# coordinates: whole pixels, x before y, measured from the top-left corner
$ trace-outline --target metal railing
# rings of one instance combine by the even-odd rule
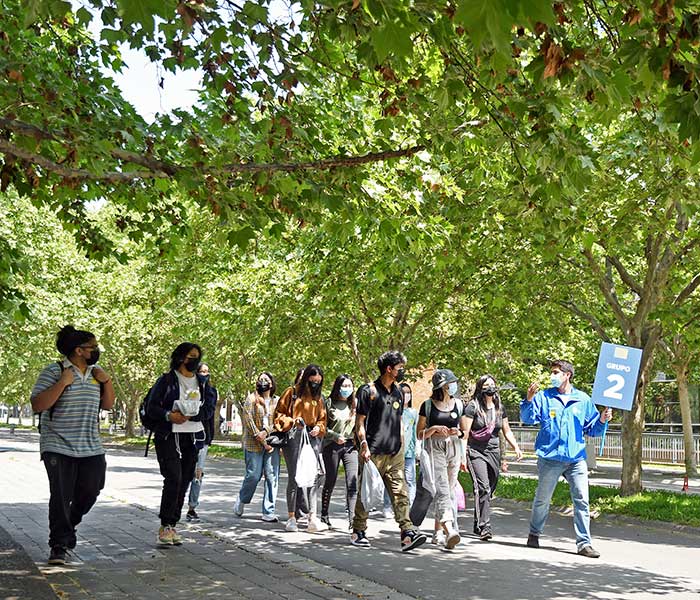
[[[669,433],[643,432],[642,437],[642,461],[675,464],[683,464],[685,456],[683,438],[682,434]],[[602,458],[622,459],[622,435],[620,431],[609,430],[606,435],[605,445]],[[513,426],[512,429],[520,446],[523,451],[530,452],[534,451],[534,444],[538,429],[534,428]],[[694,434],[694,447],[696,462],[700,465],[700,435]],[[599,448],[599,439],[594,444]]]

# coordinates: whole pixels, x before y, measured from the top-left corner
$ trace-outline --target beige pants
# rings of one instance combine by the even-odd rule
[[[404,453],[403,448],[395,455],[372,455],[371,459],[380,474],[391,499],[395,519],[402,531],[415,529],[409,517],[409,502],[407,489],[404,476]],[[354,530],[365,531],[367,527],[368,513],[362,502],[361,493],[358,494],[352,526]],[[363,469],[364,463],[360,461],[358,485],[358,490],[362,490]]]
[[[434,438],[430,437],[425,447],[432,460],[436,492],[433,505],[435,517],[441,523],[452,520],[454,528],[458,528],[455,511],[456,502],[455,493],[455,487],[458,481],[458,476],[461,459],[461,445],[459,440],[453,437],[445,438]]]

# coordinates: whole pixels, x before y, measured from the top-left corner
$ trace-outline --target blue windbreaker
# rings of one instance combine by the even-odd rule
[[[571,393],[568,397],[561,394],[557,388],[549,388],[537,393],[530,402],[523,400],[520,405],[520,418],[523,423],[531,425],[540,423],[541,427],[536,439],[535,446],[536,454],[546,459],[564,462],[575,462],[586,459],[584,434],[593,437],[600,437],[606,426],[600,422],[600,413],[587,394],[573,387]]]

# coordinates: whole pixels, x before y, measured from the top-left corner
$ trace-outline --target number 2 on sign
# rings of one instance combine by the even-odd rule
[[[621,375],[617,374],[610,374],[606,379],[614,385],[604,390],[603,395],[604,397],[613,399],[617,400],[621,400],[623,396],[619,391],[624,387],[625,381]]]

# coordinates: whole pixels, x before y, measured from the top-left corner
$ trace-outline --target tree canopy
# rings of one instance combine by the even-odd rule
[[[121,397],[131,410],[176,339],[194,337],[213,350],[213,367],[226,378],[227,393],[240,395],[260,368],[271,368],[288,380],[301,363],[312,359],[367,380],[377,353],[390,346],[408,350],[415,364],[448,363],[472,375],[489,370],[522,386],[553,355],[571,356],[592,374],[597,342],[603,338],[644,348],[644,365],[634,409],[622,420],[628,441],[641,439],[645,387],[659,346],[681,348],[678,335],[693,340],[691,312],[698,283],[698,207],[700,2],[675,0],[635,2],[517,0],[285,2],[216,0],[0,0],[0,198],[8,219],[0,223],[0,300],[9,347],[0,350],[18,367],[6,390],[24,390],[42,358],[22,351],[22,336],[29,335],[36,347],[49,348],[52,331],[68,319],[83,323],[104,338]],[[125,69],[123,49],[139,49],[163,71],[197,70],[203,80],[196,106],[145,120],[125,99],[109,73]],[[635,442],[626,447],[623,492],[640,489],[641,450]]]

